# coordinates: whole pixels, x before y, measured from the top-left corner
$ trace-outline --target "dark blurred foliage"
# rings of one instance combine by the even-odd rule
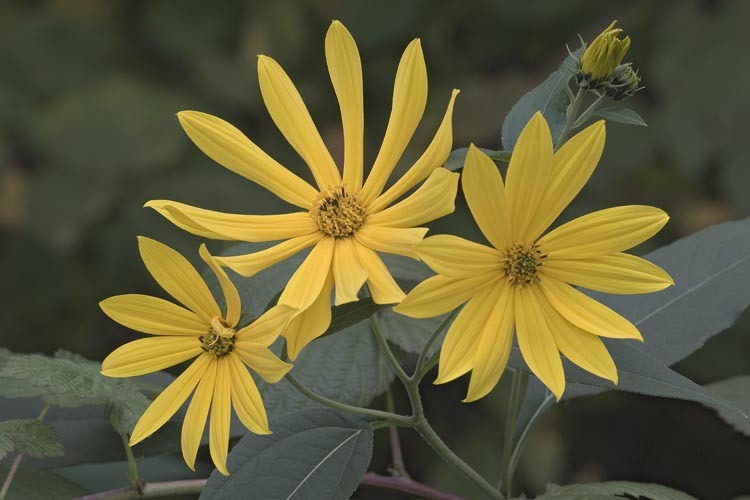
[[[629,58],[641,69],[646,89],[630,102],[650,124],[647,129],[611,124],[605,156],[595,176],[565,217],[616,204],[652,204],[668,210],[673,220],[651,247],[717,222],[750,215],[750,125],[749,2],[740,1],[679,1],[611,3],[592,0],[515,2],[511,1],[288,1],[19,1],[0,2],[0,216],[1,254],[0,307],[2,346],[21,351],[51,351],[63,347],[100,360],[112,347],[134,337],[102,316],[96,302],[116,293],[160,293],[141,265],[134,236],[141,234],[158,238],[195,257],[198,242],[141,205],[151,198],[169,198],[213,209],[249,213],[274,213],[287,208],[271,195],[219,167],[200,153],[181,131],[174,114],[183,109],[203,110],[230,120],[281,162],[308,178],[301,162],[276,130],[262,105],[256,79],[256,55],[261,52],[277,59],[295,80],[335,157],[342,157],[338,106],[327,75],[323,47],[324,32],[332,19],[342,19],[357,40],[364,64],[368,158],[373,159],[384,130],[397,60],[410,38],[421,36],[431,83],[428,110],[400,169],[428,145],[453,87],[462,89],[455,113],[455,146],[476,144],[499,150],[499,129],[505,114],[519,97],[542,80],[578,42],[577,33],[589,40],[615,17],[634,40]],[[548,483],[620,478],[661,482],[687,491],[702,499],[724,499],[750,491],[747,469],[750,441],[716,419],[711,411],[685,403],[613,394],[558,405],[533,434],[519,473],[519,485],[532,494]],[[465,380],[436,390],[425,383],[427,406],[447,440],[490,478],[498,475],[506,380],[488,399],[462,406]],[[677,367],[681,372],[703,383],[750,371],[750,321],[746,318]],[[415,477],[475,496],[414,437],[405,435],[405,455]],[[438,223],[434,229],[479,237],[461,212]],[[383,471],[389,458],[379,451],[373,466]],[[216,252],[225,244],[213,241]]]

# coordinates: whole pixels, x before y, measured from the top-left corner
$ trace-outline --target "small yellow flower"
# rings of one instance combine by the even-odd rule
[[[555,154],[549,128],[541,113],[537,113],[523,129],[509,163],[505,184],[493,160],[471,145],[462,177],[463,191],[472,214],[491,247],[444,234],[427,238],[417,248],[418,255],[438,274],[416,286],[394,310],[411,317],[422,318],[443,314],[467,302],[448,331],[440,352],[438,383],[446,383],[472,370],[466,402],[486,396],[497,383],[507,364],[515,331],[521,352],[530,370],[560,399],[566,386],[560,354],[589,372],[617,383],[617,368],[600,338],[642,339],[636,327],[625,318],[571,286],[575,285],[608,293],[630,294],[654,292],[674,283],[662,269],[644,260],[622,252],[658,233],[669,218],[661,209],[645,206],[621,206],[588,214],[565,224],[541,236],[586,183],[601,156],[605,140],[604,121],[597,122],[570,139]]]
[[[596,37],[586,49],[581,59],[581,63],[582,73],[593,80],[601,80],[606,79],[612,76],[616,68],[620,65],[630,46],[630,38],[619,39],[618,36],[623,30],[615,27],[617,21],[615,20],[601,33]]]
[[[258,389],[248,370],[248,366],[269,383],[277,383],[293,366],[278,359],[268,348],[297,311],[286,306],[273,307],[249,325],[236,331],[241,309],[239,292],[203,245],[199,254],[216,275],[222,289],[227,306],[224,314],[198,272],[183,256],[169,247],[154,240],[139,236],[139,249],[145,265],[156,281],[184,307],[156,297],[135,294],[115,296],[101,302],[100,307],[113,320],[131,329],[156,336],[130,342],[113,351],[102,363],[102,374],[112,377],[132,377],[161,370],[194,358],[192,362],[152,403],[138,421],[130,438],[131,447],[149,436],[168,421],[195,390],[184,420],[182,430],[182,449],[185,462],[192,470],[207,418],[210,412],[209,448],[213,463],[222,474],[229,475],[226,464],[232,406],[244,425],[255,434],[270,434],[266,412]]]
[[[279,215],[238,215],[215,212],[171,201],[156,200],[146,203],[182,229],[207,238],[256,242],[286,240],[255,254],[217,258],[218,263],[248,277],[305,249],[313,247],[280,296],[279,302],[304,311],[289,324],[286,334],[288,354],[294,360],[304,346],[323,333],[331,322],[330,298],[334,285],[336,305],[358,300],[358,292],[366,282],[376,303],[398,303],[405,296],[376,252],[382,252],[417,257],[412,248],[422,240],[427,230],[418,226],[452,212],[459,176],[441,167],[449,155],[452,142],[452,112],[457,90],[453,91],[443,119],[430,146],[402,177],[385,190],[384,186],[408,144],[422,116],[427,101],[427,73],[419,39],[412,40],[403,54],[396,74],[391,114],[382,145],[365,181],[363,164],[364,120],[362,72],[358,50],[352,36],[340,22],[334,21],[326,34],[325,49],[329,72],[339,103],[343,124],[344,146],[343,176],[338,170],[295,86],[277,62],[263,55],[258,58],[260,90],[266,106],[277,127],[310,168],[317,187],[312,186],[275,161],[232,125],[214,116],[190,110],[177,114],[186,133],[204,153],[225,167],[262,186],[303,211]],[[424,181],[415,192],[398,202],[411,188]]]

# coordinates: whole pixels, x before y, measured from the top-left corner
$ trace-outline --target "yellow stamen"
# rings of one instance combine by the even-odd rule
[[[352,236],[357,229],[364,223],[365,215],[365,210],[358,196],[354,194],[347,193],[345,185],[339,185],[321,193],[309,212],[321,231],[335,238],[346,238]]]
[[[229,327],[225,320],[218,317],[214,317],[211,322],[211,330],[205,335],[199,337],[204,351],[214,354],[217,358],[225,355],[232,351],[235,340],[235,330]]]
[[[547,256],[542,254],[537,245],[525,245],[521,243],[516,243],[511,248],[506,251],[503,259],[509,283],[517,285],[527,285],[539,281],[538,272],[538,267],[542,265],[542,260]]]

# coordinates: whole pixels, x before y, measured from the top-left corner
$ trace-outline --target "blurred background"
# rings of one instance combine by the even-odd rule
[[[388,118],[394,74],[400,54],[411,38],[421,37],[430,77],[430,96],[424,120],[400,166],[402,170],[426,147],[436,129],[452,88],[461,88],[454,118],[455,148],[471,143],[500,150],[500,125],[513,103],[547,76],[578,43],[577,33],[589,40],[616,18],[633,40],[629,59],[641,70],[646,89],[628,102],[650,123],[648,128],[610,124],[605,155],[591,182],[564,217],[617,204],[651,204],[666,209],[673,219],[650,246],[664,244],[711,224],[750,215],[750,70],[749,1],[679,1],[611,3],[592,0],[518,2],[497,0],[449,2],[387,0],[239,1],[1,1],[0,9],[0,346],[17,351],[51,352],[62,347],[98,360],[130,336],[102,315],[96,302],[118,293],[161,293],[143,268],[137,252],[136,235],[154,236],[195,258],[199,241],[141,206],[151,198],[168,198],[212,209],[245,213],[276,213],[287,208],[272,195],[216,165],[196,149],[180,129],[174,113],[188,108],[225,117],[290,169],[310,178],[302,163],[275,128],[262,104],[256,78],[256,54],[274,56],[294,79],[335,158],[342,158],[342,141],[338,106],[327,74],[322,40],[332,18],[343,21],[358,41],[364,68],[367,158],[374,158]],[[546,416],[532,436],[518,474],[518,485],[531,496],[549,483],[615,479],[661,482],[704,499],[723,500],[750,493],[750,440],[726,426],[710,410],[684,402],[650,399],[617,393],[560,404]],[[439,432],[471,463],[490,477],[498,476],[506,380],[490,397],[471,405],[461,405],[466,382],[462,380],[437,390],[426,386],[427,407]],[[701,384],[750,372],[750,317],[746,316],[676,368]],[[404,435],[406,460],[414,477],[472,497],[473,493],[414,436]],[[460,211],[436,225],[435,230],[479,236]],[[372,466],[382,472],[389,463],[387,453],[378,453]]]

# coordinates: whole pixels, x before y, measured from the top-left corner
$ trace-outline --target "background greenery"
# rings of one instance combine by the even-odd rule
[[[258,52],[275,57],[293,77],[335,158],[342,157],[338,108],[325,68],[323,38],[331,18],[343,21],[357,39],[364,65],[368,158],[373,158],[384,129],[398,56],[411,38],[421,36],[431,84],[427,113],[400,168],[405,168],[430,141],[452,87],[461,88],[454,121],[456,148],[469,143],[500,150],[500,124],[513,103],[561,63],[567,45],[577,46],[576,32],[589,40],[615,17],[633,39],[630,57],[640,68],[647,88],[629,103],[650,123],[649,129],[611,124],[605,156],[591,182],[564,217],[620,203],[649,204],[665,208],[673,218],[651,248],[719,221],[749,216],[750,157],[750,66],[745,62],[750,45],[746,30],[750,4],[740,1],[643,1],[615,4],[593,1],[364,1],[110,1],[0,2],[0,288],[1,346],[14,350],[51,352],[62,347],[98,360],[133,335],[106,319],[95,303],[116,293],[161,293],[140,264],[135,235],[154,236],[195,258],[198,241],[140,206],[151,198],[169,198],[212,209],[251,213],[274,213],[286,208],[273,196],[212,163],[183,135],[173,114],[182,109],[199,109],[228,119],[280,161],[305,177],[304,165],[274,127],[260,100],[255,67]],[[543,490],[546,483],[612,479],[656,481],[707,499],[727,499],[750,491],[747,469],[750,441],[695,404],[616,393],[566,403],[551,411],[533,434],[519,472],[520,482],[529,493]],[[463,406],[464,380],[436,389],[426,386],[426,403],[438,431],[484,474],[498,475],[505,384],[482,402]],[[750,372],[750,317],[746,317],[676,368],[701,384]],[[457,492],[466,486],[414,436],[405,434],[405,455],[413,476]],[[461,210],[433,228],[479,238]],[[389,456],[377,453],[372,467],[384,471]],[[385,445],[385,435],[376,434],[376,444]]]

